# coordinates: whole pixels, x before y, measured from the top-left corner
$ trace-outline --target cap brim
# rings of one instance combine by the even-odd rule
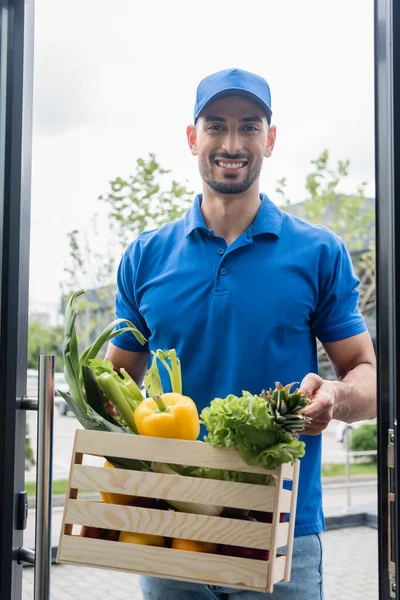
[[[265,103],[256,95],[252,93],[242,89],[238,88],[229,88],[216,93],[212,96],[200,107],[195,115],[195,123],[196,123],[202,111],[211,103],[221,98],[225,97],[234,96],[236,95],[246,97],[252,100],[256,103],[263,108],[266,113],[267,120],[269,125],[271,123],[272,111],[270,107]]]

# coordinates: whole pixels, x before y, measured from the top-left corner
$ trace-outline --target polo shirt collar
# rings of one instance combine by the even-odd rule
[[[260,194],[261,204],[254,220],[250,228],[252,235],[254,236],[262,234],[271,234],[279,238],[281,232],[283,220],[283,212],[268,198],[266,194]]]
[[[270,234],[279,237],[282,228],[283,214],[281,210],[264,194],[260,194],[261,204],[256,216],[248,231],[254,236],[264,234]],[[206,226],[201,210],[201,206],[202,194],[198,194],[195,198],[192,207],[186,213],[184,219],[184,225],[186,238],[193,231],[197,229],[202,229],[208,232],[212,232]]]
[[[192,206],[186,213],[184,219],[185,233],[186,237],[193,231],[197,229],[203,229],[206,231],[210,231],[207,227],[204,220],[201,210],[200,205],[201,207],[202,194],[198,194],[195,198]]]

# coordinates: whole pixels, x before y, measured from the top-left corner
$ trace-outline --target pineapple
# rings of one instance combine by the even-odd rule
[[[293,435],[297,435],[312,419],[300,414],[301,410],[310,403],[306,395],[302,393],[297,389],[291,394],[290,391],[294,384],[293,382],[283,387],[278,381],[275,385],[275,390],[270,389],[269,391],[263,390],[260,395],[266,402],[266,404],[270,409],[276,423],[280,425],[284,430]]]

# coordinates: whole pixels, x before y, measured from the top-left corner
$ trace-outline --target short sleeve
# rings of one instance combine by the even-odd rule
[[[130,320],[144,336],[148,341],[150,333],[142,316],[136,302],[135,285],[135,272],[138,266],[134,263],[139,261],[135,258],[134,245],[130,245],[125,252],[118,267],[117,278],[117,287],[115,299],[115,308],[116,318],[122,318]],[[148,350],[148,342],[142,345],[131,332],[127,332],[112,339],[112,344],[122,349],[135,352],[143,352]],[[116,328],[119,329],[125,325],[122,324]]]
[[[312,332],[322,343],[337,341],[359,334],[367,330],[364,319],[358,308],[360,282],[354,272],[352,262],[348,252],[343,242],[339,240],[321,255],[319,285],[318,303],[311,322]]]

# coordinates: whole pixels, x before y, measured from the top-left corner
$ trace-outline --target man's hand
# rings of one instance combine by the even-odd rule
[[[309,373],[303,380],[300,387],[300,391],[307,394],[310,401],[309,405],[301,411],[301,414],[312,419],[311,423],[305,427],[301,434],[313,435],[317,435],[326,429],[333,417],[333,413],[335,397],[336,382],[327,381],[315,374]]]
[[[103,393],[102,394],[103,404],[106,411],[114,418],[119,416],[119,414],[116,408],[109,398]]]

